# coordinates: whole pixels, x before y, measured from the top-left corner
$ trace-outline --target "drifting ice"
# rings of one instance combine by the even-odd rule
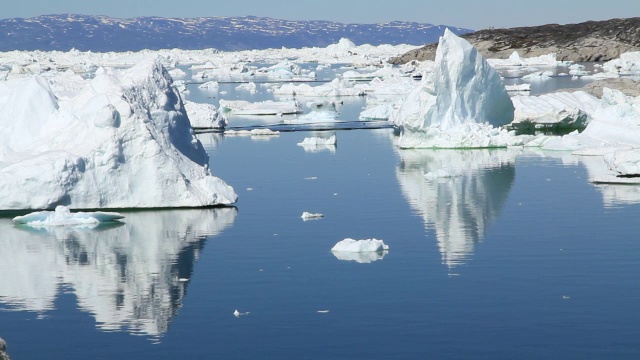
[[[379,252],[384,251],[389,249],[388,245],[384,244],[383,240],[379,240],[374,238],[370,239],[360,240],[356,240],[348,238],[337,243],[330,251],[337,252]]]

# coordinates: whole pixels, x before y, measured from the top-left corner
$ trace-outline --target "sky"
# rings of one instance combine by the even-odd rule
[[[17,0],[1,7],[0,18],[20,17],[25,18],[41,15],[69,13],[91,15],[104,15],[122,18],[145,16],[178,17],[241,16],[249,15],[291,20],[327,20],[348,23],[381,23],[398,20],[453,26],[477,30],[482,28],[528,26],[555,23],[563,24],[587,21],[640,16],[640,0],[535,0],[531,1],[511,0],[360,0],[190,0],[104,0],[97,1],[81,0]]]

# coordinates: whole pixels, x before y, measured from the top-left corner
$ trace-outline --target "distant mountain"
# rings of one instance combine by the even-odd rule
[[[212,48],[229,51],[253,49],[278,48],[324,47],[346,37],[358,45],[366,43],[373,45],[388,44],[405,44],[420,45],[437,41],[447,26],[398,21],[382,24],[348,24],[326,21],[292,21],[258,17],[217,17],[183,18],[142,17],[123,19],[102,16],[66,15],[40,16],[26,19],[16,18],[0,20],[0,51],[23,50],[56,50],[67,51],[73,48],[84,51],[136,51],[144,49],[166,49],[170,48],[193,49]],[[472,30],[453,27],[448,28],[456,34],[468,33]]]
[[[496,58],[508,58],[514,51],[518,51],[520,56],[527,57],[556,53],[558,60],[580,61],[606,61],[619,57],[623,52],[640,51],[640,16],[635,18],[613,19],[601,21],[590,21],[567,25],[551,24],[527,27],[483,29],[473,33],[469,33],[462,36],[477,48],[485,57]],[[416,60],[434,60],[437,42],[411,51],[390,61],[395,64],[400,64]]]

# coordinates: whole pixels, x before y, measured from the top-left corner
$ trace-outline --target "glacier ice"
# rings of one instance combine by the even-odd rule
[[[405,148],[452,148],[497,147],[511,145],[515,140],[508,132],[495,127],[510,123],[513,119],[514,107],[497,72],[493,69],[471,44],[447,30],[440,40],[437,50],[434,72],[425,76],[418,86],[411,92],[398,110],[393,113],[390,121],[402,128],[402,134],[398,146]]]
[[[208,155],[194,134],[179,94],[172,86],[171,77],[159,61],[146,59],[128,70],[98,69],[93,79],[87,81],[84,87],[74,95],[61,99],[56,97],[46,80],[37,75],[6,82],[0,86],[0,192],[0,209],[45,209],[63,205],[74,208],[195,207],[235,203],[237,196],[232,187],[211,174],[208,164]]]
[[[100,223],[118,221],[125,217],[119,213],[113,212],[76,212],[72,213],[68,207],[59,204],[54,211],[43,211],[33,212],[26,215],[13,217],[12,222],[19,224],[25,224],[33,227],[52,226],[96,225]]]

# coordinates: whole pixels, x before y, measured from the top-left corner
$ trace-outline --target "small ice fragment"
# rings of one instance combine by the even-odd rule
[[[328,313],[331,311],[329,310],[319,310],[316,312],[321,313]]]
[[[251,191],[254,189],[252,187],[248,187],[247,190],[247,191]]]
[[[181,282],[186,282],[190,279],[186,278],[179,278],[178,281]]]
[[[321,218],[325,216],[324,215],[320,213],[311,213],[304,211],[301,217],[303,220],[304,221],[312,220],[316,220]]]
[[[318,178],[314,176],[312,177],[306,177],[305,180],[315,180]]]
[[[250,314],[250,312],[246,312],[242,313],[240,312],[236,309],[233,313],[234,316],[237,317],[238,317]]]
[[[374,238],[370,239],[360,240],[355,240],[350,238],[346,238],[335,245],[331,250],[335,252],[381,252],[389,249],[388,245],[384,244],[383,240],[379,240]]]
[[[563,294],[562,299],[566,300],[571,298],[570,297],[565,295],[564,296]]]

